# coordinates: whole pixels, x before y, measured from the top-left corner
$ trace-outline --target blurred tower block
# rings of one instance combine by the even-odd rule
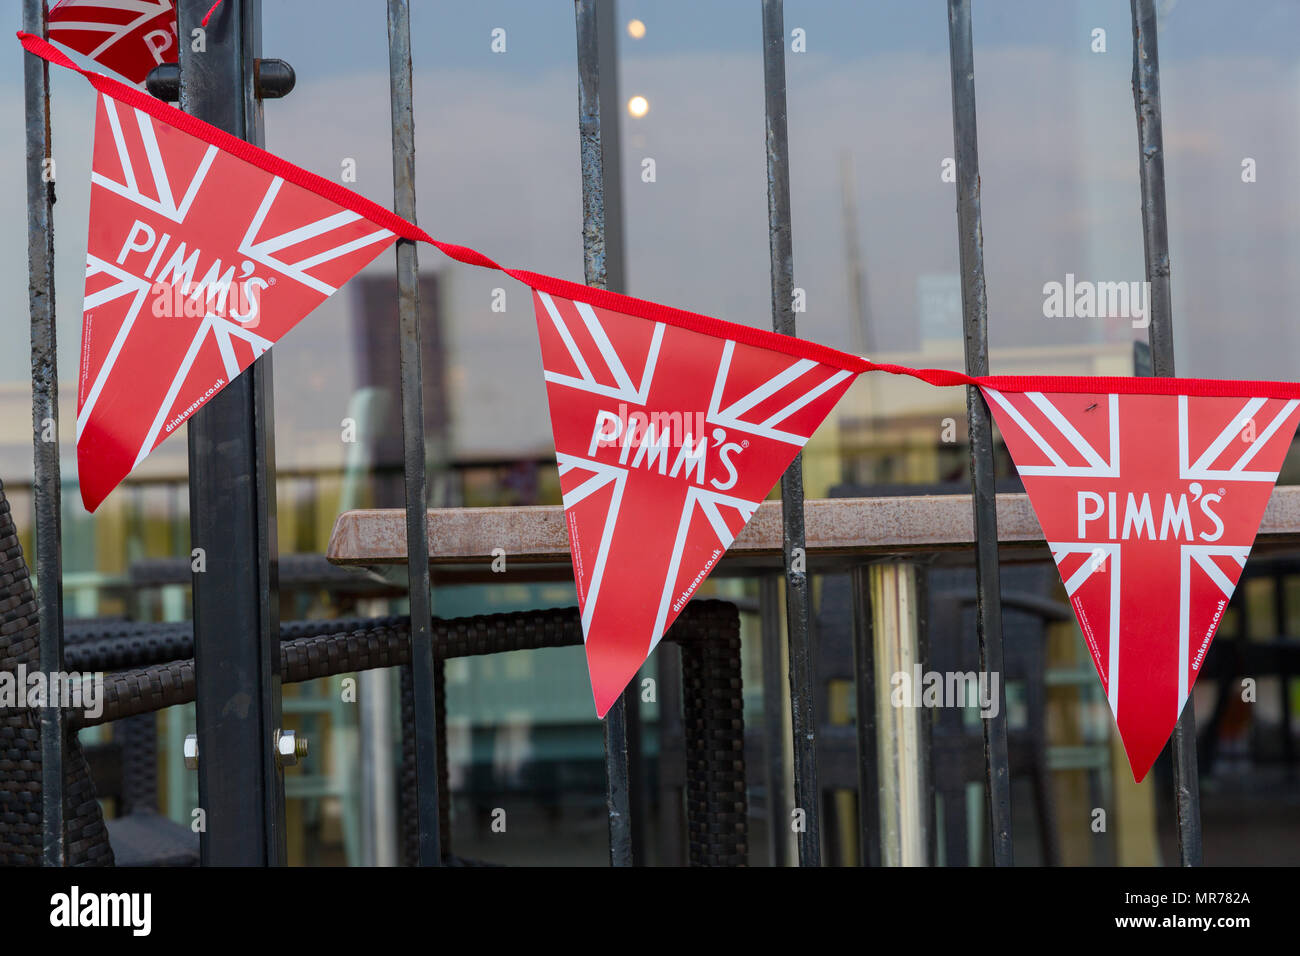
[[[357,389],[376,388],[384,397],[375,406],[377,413],[369,426],[358,432],[357,441],[363,445],[372,473],[370,506],[380,508],[404,507],[403,454],[400,409],[400,351],[396,277],[387,275],[359,275],[350,285],[356,306],[352,316],[352,353],[355,361]],[[440,308],[438,276],[424,273],[419,283],[424,420],[426,447],[426,469],[435,475],[449,466],[450,412],[447,394],[447,347]],[[435,479],[430,481],[430,505],[443,505],[445,483]]]

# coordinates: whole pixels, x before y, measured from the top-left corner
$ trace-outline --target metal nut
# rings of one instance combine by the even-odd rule
[[[196,734],[191,734],[186,736],[183,749],[184,761],[185,767],[190,770],[196,770],[198,766],[198,740]]]
[[[304,737],[297,736],[294,730],[284,730],[276,732],[276,754],[281,767],[293,766],[308,755],[308,740]]]

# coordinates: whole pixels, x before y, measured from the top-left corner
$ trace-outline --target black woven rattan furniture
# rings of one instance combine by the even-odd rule
[[[693,865],[745,865],[748,851],[739,624],[737,608],[724,601],[693,601],[664,638],[681,646],[684,692],[686,798],[689,859]],[[404,617],[365,620],[299,622],[281,627],[282,680],[292,683],[377,667],[403,666],[409,663],[408,621]],[[432,621],[439,707],[440,781],[446,794],[445,700],[441,665],[446,659],[521,650],[582,644],[580,617],[576,607]],[[94,721],[80,720],[78,726],[104,723],[194,700],[193,660],[184,658],[106,675],[104,713]],[[138,660],[160,650],[190,646],[161,628],[161,635],[139,632],[122,637],[113,652],[115,661]],[[402,805],[415,801],[411,734],[403,735]],[[418,856],[418,833],[408,827],[403,830],[404,853],[409,864]],[[403,726],[411,720],[408,677],[404,682]],[[443,847],[449,847],[448,809],[444,799],[442,818]]]
[[[113,865],[110,833],[131,844],[131,852],[119,854],[129,864],[194,862],[165,840],[168,821],[154,814],[133,814],[106,827],[76,730],[81,727],[118,721],[129,737],[133,718],[194,700],[193,646],[189,624],[148,625],[98,621],[91,627],[70,626],[65,654],[68,670],[105,671],[103,710],[94,720],[77,711],[67,714],[65,809],[67,859],[70,865]],[[738,611],[733,605],[715,601],[692,601],[665,637],[682,646],[685,704],[688,839],[692,864],[743,865],[748,858]],[[281,626],[282,679],[286,684],[409,662],[409,622],[403,617],[295,622]],[[36,714],[24,708],[0,710],[0,865],[40,865],[42,844],[40,739]],[[445,736],[441,667],[446,658],[580,644],[583,636],[576,608],[433,621],[434,648],[438,660],[439,734]],[[0,669],[14,671],[20,663],[37,668],[38,626],[36,604],[7,503],[0,485]],[[157,799],[147,780],[122,783],[120,798],[130,805]],[[402,800],[414,800],[414,773],[409,762],[403,772]],[[447,847],[447,801],[443,799],[443,847]],[[404,833],[408,855],[419,834]],[[444,744],[440,772],[444,789],[447,779]]]
[[[691,865],[720,866],[748,865],[748,843],[739,616],[736,606],[724,601],[693,601],[664,638],[680,646],[682,663],[687,858]],[[435,695],[439,733],[440,793],[448,795],[444,667],[445,659],[545,647],[572,646],[583,643],[578,609],[568,609],[435,622]],[[402,849],[407,865],[417,865],[419,846],[415,806],[415,759],[413,734],[402,735],[401,791]],[[402,723],[405,728],[413,721],[414,701],[409,668],[402,668]],[[441,800],[441,839],[445,854],[450,844],[449,799]]]
[[[42,790],[38,712],[24,707],[0,708],[0,866],[40,865],[43,841],[41,796]],[[15,673],[21,665],[30,672],[39,669],[39,625],[36,602],[8,503],[0,484],[0,671]],[[66,860],[72,865],[112,865],[114,860],[84,755],[74,730],[68,727],[64,743],[65,761],[64,804]]]

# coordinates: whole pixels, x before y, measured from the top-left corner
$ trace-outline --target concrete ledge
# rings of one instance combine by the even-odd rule
[[[806,540],[809,558],[920,552],[970,548],[974,542],[971,498],[967,495],[816,499],[805,503]],[[493,548],[503,548],[511,563],[566,564],[571,560],[562,509],[557,506],[496,508],[430,509],[427,516],[432,565],[468,565],[491,561]],[[332,563],[370,567],[406,563],[405,511],[398,509],[348,511],[337,518],[326,555]],[[733,544],[724,563],[756,559],[760,565],[781,554],[781,504],[767,500]],[[1275,487],[1256,539],[1258,545],[1300,543],[1300,486]],[[999,541],[1009,546],[1042,544],[1042,531],[1025,494],[998,495]]]

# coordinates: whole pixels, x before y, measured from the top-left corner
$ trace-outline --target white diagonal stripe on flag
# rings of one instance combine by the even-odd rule
[[[128,306],[126,314],[79,410],[76,423],[76,436],[78,440],[95,405],[138,316],[150,287],[149,283],[97,257],[87,255],[87,277],[104,273],[114,276],[118,282],[85,297],[83,311],[89,311],[132,291],[136,293],[133,302]]]
[[[1300,405],[1300,401],[1290,400],[1283,407],[1273,418],[1263,431],[1259,433],[1247,449],[1231,467],[1230,471],[1240,473],[1296,408]]]
[[[736,342],[727,339],[721,355],[706,419],[710,423],[726,426],[755,435],[802,447],[807,443],[807,437],[771,427],[768,422],[756,423],[742,420],[739,416],[795,381],[819,364],[807,359],[801,359],[744,394],[725,409],[720,407],[725,388],[731,374],[731,363]],[[779,421],[844,380],[846,373],[830,384],[823,382],[807,390],[817,394],[810,395],[806,392],[769,419]]]
[[[1082,436],[1077,430],[1041,392],[1026,393],[1027,398],[1056,426],[1058,430],[1085,459],[1094,468],[1099,472],[1110,471],[1117,474],[1118,470],[1116,466],[1103,460],[1100,455]],[[1112,437],[1112,456],[1118,451],[1117,432],[1117,396],[1112,394],[1110,413]]]
[[[1231,441],[1245,428],[1248,421],[1267,399],[1252,397],[1220,432],[1211,444],[1191,466],[1187,464],[1191,457],[1187,396],[1178,396],[1178,422],[1180,478],[1191,480],[1276,482],[1279,472],[1247,471],[1243,468],[1254,456],[1254,450],[1243,456],[1229,469],[1214,469],[1210,467]],[[1300,402],[1290,401],[1279,415],[1270,424],[1265,431],[1270,437]],[[1266,444],[1266,435],[1260,434],[1253,444],[1259,446]]]
[[[151,119],[143,112],[130,107],[136,118],[147,160],[158,191],[158,199],[144,195],[140,189],[134,173],[134,166],[117,111],[117,102],[105,95],[100,96],[114,141],[115,147],[126,183],[119,183],[92,168],[91,181],[132,202],[176,222],[183,222],[197,195],[218,152],[217,147],[208,145],[179,205],[174,200],[171,184],[162,159]]]
[[[284,182],[283,178],[275,177],[270,184],[238,248],[239,252],[327,296],[336,292],[335,287],[308,273],[307,269],[377,242],[386,241],[394,235],[390,230],[382,229],[341,243],[325,251],[292,263],[278,259],[272,254],[296,244],[325,234],[360,220],[361,216],[355,212],[344,210],[256,242],[255,237],[261,229]]]
[[[662,637],[670,608],[681,563],[684,547],[696,504],[699,503],[725,551],[734,539],[718,511],[718,504],[734,507],[746,523],[751,518],[757,506],[754,502],[690,486],[687,491],[669,564],[663,587],[650,649],[654,649]]]
[[[550,295],[538,290],[537,295],[578,371],[578,378],[544,369],[545,381],[637,404],[644,404],[652,383],[665,330],[664,323],[654,322],[651,340],[639,387],[633,383],[631,377],[591,306],[564,300],[566,305],[573,308],[591,337],[616,384],[611,386],[597,380],[559,307]]]
[[[1025,393],[1036,406],[1040,408],[1070,445],[1091,463],[1085,466],[1070,466],[1056,449],[1000,391],[985,387],[984,392],[1013,419],[1033,442],[1053,463],[1049,466],[1016,464],[1021,475],[1037,476],[1113,478],[1118,476],[1120,467],[1118,396],[1111,394],[1108,406],[1111,459],[1107,463],[1064,417],[1053,404],[1040,393]]]
[[[583,606],[582,620],[584,641],[598,602],[599,593],[607,565],[609,552],[620,511],[627,475],[627,470],[565,453],[556,453],[561,475],[575,468],[592,471],[594,476],[567,493],[562,493],[562,505],[567,510],[607,484],[614,483],[614,488],[602,531],[595,564],[593,568]]]
[[[1121,593],[1121,546],[1110,542],[1088,543],[1048,543],[1057,563],[1067,554],[1088,554],[1090,558],[1100,552],[1107,556],[1104,561],[1088,560],[1064,583],[1068,594],[1071,598],[1082,584],[1094,573],[1102,572],[1110,574],[1110,593],[1108,623],[1106,688],[1108,702],[1113,714],[1118,715],[1119,690],[1120,611]]]

